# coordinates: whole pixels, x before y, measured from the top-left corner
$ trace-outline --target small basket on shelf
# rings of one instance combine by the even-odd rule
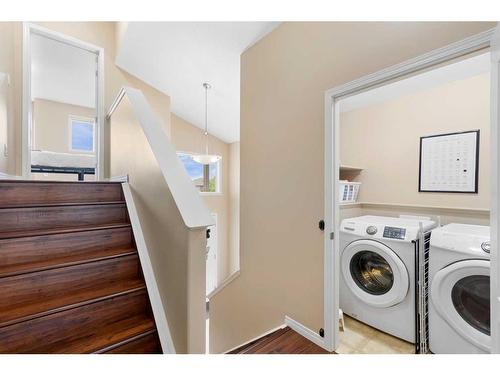
[[[350,182],[346,180],[339,180],[339,199],[340,203],[354,203],[357,201],[360,187],[361,183],[359,182]]]

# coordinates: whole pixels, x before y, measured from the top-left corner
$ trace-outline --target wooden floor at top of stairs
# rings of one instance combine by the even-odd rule
[[[330,354],[329,352],[302,336],[288,327],[285,327],[241,347],[231,351],[227,354]]]

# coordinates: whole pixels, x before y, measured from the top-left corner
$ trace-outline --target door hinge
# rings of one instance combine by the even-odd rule
[[[335,237],[334,232],[331,232],[330,234],[330,238],[332,241]]]

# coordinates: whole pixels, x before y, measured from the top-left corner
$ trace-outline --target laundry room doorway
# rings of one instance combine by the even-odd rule
[[[491,228],[491,238],[475,247],[481,248],[484,242],[490,267],[489,293],[485,292],[484,277],[469,278],[453,289],[456,300],[461,292],[474,289],[467,282],[481,281],[482,285],[481,299],[487,293],[490,301],[489,311],[469,306],[474,316],[485,322],[476,324],[483,329],[488,324],[489,352],[500,353],[500,268],[498,244],[500,201],[498,197],[500,178],[498,171],[499,153],[500,32],[498,27],[325,92],[325,145],[324,334],[321,338],[323,347],[330,351],[360,353],[413,352],[414,345],[408,337],[398,339],[398,327],[392,327],[390,321],[363,337],[364,347],[355,348],[355,344],[346,345],[341,341],[347,327],[365,333],[374,326],[340,311],[342,280],[352,279],[351,288],[363,289],[368,300],[375,301],[396,285],[404,290],[405,268],[409,282],[408,290],[414,288],[415,296],[386,306],[387,311],[394,311],[406,304],[415,306],[415,335],[425,341],[419,349],[428,353],[428,312],[420,309],[427,304],[423,278],[419,280],[420,265],[428,263],[428,250],[432,230],[455,222]],[[343,233],[357,234],[365,236],[378,236],[383,248],[349,249],[352,256],[348,262],[342,260],[341,253],[349,244],[342,242]],[[407,263],[394,245],[397,240],[420,244],[415,249],[415,264]],[[438,156],[454,152],[458,155],[451,164],[434,163]],[[303,335],[318,342],[315,333],[302,330]],[[353,304],[360,303],[359,296],[352,295]],[[431,221],[425,231],[420,222]],[[461,114],[454,119],[451,115],[457,112]],[[342,220],[352,218],[347,225]],[[386,223],[381,218],[392,218]],[[381,343],[373,345],[375,338]]]

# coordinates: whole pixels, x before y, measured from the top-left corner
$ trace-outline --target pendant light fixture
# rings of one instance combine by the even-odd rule
[[[205,154],[193,155],[191,156],[194,161],[205,165],[217,162],[221,159],[221,156],[213,154],[209,154],[209,145],[208,122],[208,91],[211,87],[211,85],[207,83],[202,83],[205,90],[205,128],[204,135],[206,143],[205,146]]]

